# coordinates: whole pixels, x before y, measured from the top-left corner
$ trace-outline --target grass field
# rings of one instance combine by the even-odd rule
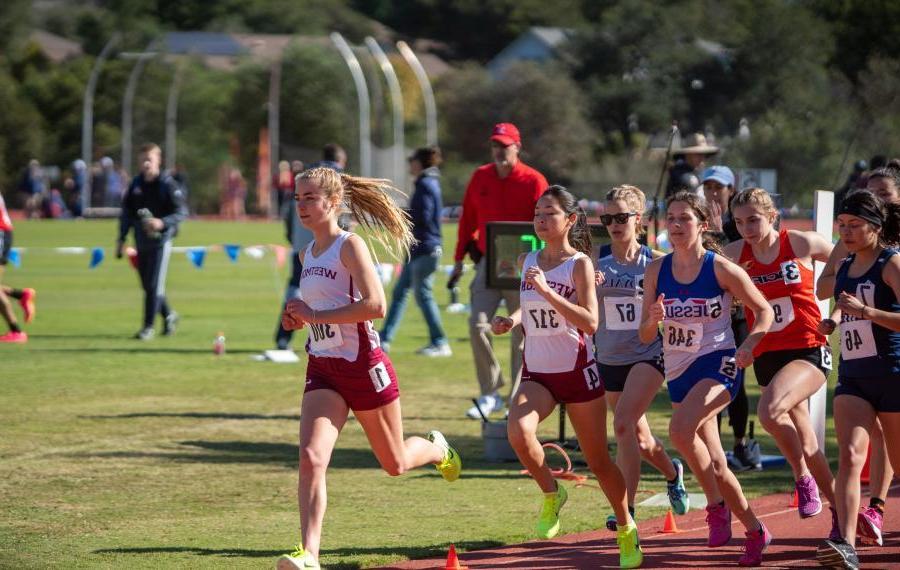
[[[6,268],[4,283],[38,289],[38,314],[26,345],[0,346],[0,568],[97,567],[161,568],[272,567],[276,557],[297,542],[299,521],[296,506],[298,418],[304,366],[253,362],[251,356],[273,346],[272,338],[287,272],[276,269],[271,253],[259,261],[243,256],[233,265],[222,252],[209,253],[204,269],[196,270],[181,253],[172,257],[167,288],[172,305],[182,314],[178,335],[143,344],[130,338],[140,325],[141,295],[136,274],[127,262],[108,259],[96,269],[88,270],[88,255],[63,255],[44,249],[57,246],[111,246],[116,235],[113,222],[17,222],[15,245],[26,248],[21,269]],[[529,540],[541,497],[535,484],[519,474],[519,464],[491,464],[481,460],[480,425],[462,416],[476,390],[464,315],[443,315],[455,354],[452,359],[427,360],[412,353],[427,341],[425,324],[412,301],[391,355],[401,380],[406,433],[415,434],[439,427],[460,450],[465,466],[462,480],[448,485],[430,468],[392,479],[380,470],[357,423],[348,421],[329,470],[329,498],[321,563],[334,568],[364,568],[404,559],[443,555],[450,542],[464,550]],[[272,223],[189,222],[176,245],[283,243],[282,225]],[[595,484],[571,490],[563,521],[564,533],[598,528],[610,511]],[[792,487],[789,469],[740,475],[745,491],[752,497]],[[671,408],[663,390],[652,405],[651,423],[664,436]],[[665,490],[661,476],[646,469],[641,494]],[[212,340],[219,329],[227,336],[227,353],[219,358],[212,353]],[[448,303],[444,274],[435,284],[440,305]],[[764,451],[774,452],[774,443],[758,428]],[[557,420],[545,421],[543,436],[553,437]],[[659,509],[640,509],[638,519],[661,515]],[[496,341],[504,361],[508,360],[508,340]],[[446,228],[447,244],[454,244],[454,226]],[[750,377],[751,407],[759,391]]]

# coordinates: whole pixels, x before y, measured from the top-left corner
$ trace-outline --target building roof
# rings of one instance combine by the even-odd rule
[[[59,63],[72,58],[83,55],[83,51],[81,47],[78,43],[52,33],[42,30],[33,30],[29,36],[29,41],[37,44],[46,57],[55,63]]]
[[[553,27],[539,27],[535,26],[523,33],[487,63],[487,69],[495,76],[500,75],[512,64],[522,61],[532,61],[539,62],[554,59],[557,53],[557,49],[570,38],[573,33],[572,29]]]

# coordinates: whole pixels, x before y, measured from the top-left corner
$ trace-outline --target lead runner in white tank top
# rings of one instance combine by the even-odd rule
[[[395,190],[388,181],[348,176],[327,168],[314,168],[297,176],[294,198],[301,223],[313,233],[314,240],[300,256],[303,267],[299,288],[302,297],[287,302],[281,322],[286,330],[310,328],[306,382],[300,417],[299,501],[301,530],[300,545],[278,561],[278,568],[319,568],[318,557],[326,503],[326,471],[334,446],[351,410],[365,432],[380,466],[392,477],[431,462],[448,482],[458,479],[461,469],[459,456],[439,431],[430,431],[426,438],[413,436],[404,440],[397,379],[390,361],[378,346],[378,338],[370,321],[384,316],[386,304],[385,295],[365,240],[338,227],[337,218],[344,205],[369,221],[369,229],[386,247],[388,240],[404,254],[413,239],[406,217],[387,194],[388,189]]]

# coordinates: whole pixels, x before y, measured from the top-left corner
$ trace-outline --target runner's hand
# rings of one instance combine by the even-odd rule
[[[749,367],[753,363],[754,359],[753,350],[745,346],[745,342],[736,350],[735,357],[735,362],[738,367],[742,369]]]
[[[595,274],[595,285],[598,286],[602,286],[605,281],[606,280],[605,275],[602,271],[596,269]]]
[[[649,311],[649,317],[653,322],[658,323],[664,320],[664,306],[663,302],[665,298],[665,293],[660,293],[656,301],[650,306]]]
[[[512,319],[498,315],[493,318],[491,322],[491,329],[494,335],[501,335],[509,332],[514,325],[514,321]]]

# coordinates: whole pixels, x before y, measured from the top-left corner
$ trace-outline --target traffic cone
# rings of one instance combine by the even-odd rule
[[[445,566],[445,570],[466,570],[467,567],[461,566],[455,550],[455,546],[451,544]]]
[[[680,532],[677,527],[673,511],[669,509],[665,518],[662,533],[676,533]]]
[[[870,481],[870,471],[871,449],[871,444],[870,444],[867,451],[867,456],[863,467],[861,473],[860,478],[860,482],[867,485]]]
[[[792,508],[798,508],[799,506],[799,498],[797,490],[795,489],[792,495],[791,501],[790,502],[788,506]]]

